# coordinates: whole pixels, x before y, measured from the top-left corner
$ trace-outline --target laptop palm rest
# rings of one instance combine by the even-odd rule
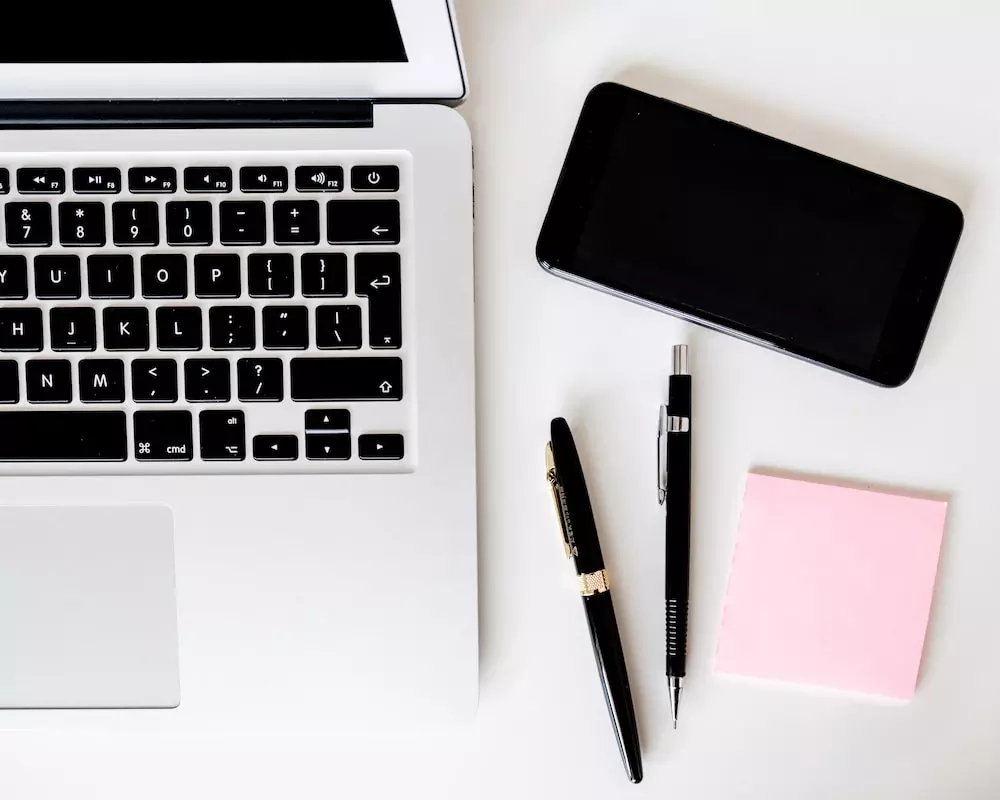
[[[0,709],[171,708],[180,704],[172,515],[168,508],[153,506],[89,507],[0,507]]]

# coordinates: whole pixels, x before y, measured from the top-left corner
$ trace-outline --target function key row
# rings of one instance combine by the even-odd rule
[[[234,190],[233,169],[224,166],[186,167],[183,172],[184,190],[189,193],[229,193]],[[128,187],[130,192],[141,194],[175,193],[179,189],[177,170],[172,167],[136,167],[128,169]],[[85,167],[72,170],[73,191],[79,194],[119,194],[122,190],[122,176],[119,168]],[[288,168],[273,166],[242,167],[239,171],[240,190],[245,193],[285,193],[289,188]],[[16,171],[17,189],[20,194],[63,194],[67,191],[65,170],[61,168],[21,168]],[[351,168],[351,189],[356,192],[395,192],[399,190],[399,167],[389,165],[362,165]],[[295,189],[300,192],[341,192],[344,188],[344,169],[339,166],[301,166],[294,170]],[[0,195],[10,192],[10,171],[0,167]]]
[[[327,239],[330,244],[398,244],[400,240],[400,206],[398,200],[337,200],[327,202]],[[215,212],[210,201],[178,201],[166,203],[165,213],[166,243],[171,246],[209,246],[215,243]],[[268,241],[268,208],[263,201],[224,201],[219,204],[218,231],[220,244],[228,246],[261,246]],[[314,245],[320,242],[320,205],[314,200],[274,201],[271,210],[271,240],[278,245]],[[58,230],[60,244],[67,247],[102,247],[107,244],[106,207],[102,202],[66,202],[58,204]],[[7,244],[12,247],[47,247],[53,244],[53,208],[46,202],[7,203],[4,212]],[[112,205],[112,240],[117,246],[157,246],[161,241],[159,205],[154,202],[117,202]]]

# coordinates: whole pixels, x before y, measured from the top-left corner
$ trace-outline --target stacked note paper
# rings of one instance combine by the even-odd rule
[[[947,508],[942,501],[751,473],[747,480],[716,657],[717,672],[906,699],[914,695],[929,616]]]

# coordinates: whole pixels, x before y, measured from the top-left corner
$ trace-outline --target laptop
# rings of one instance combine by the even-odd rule
[[[0,728],[123,728],[133,730],[311,730],[404,729],[470,718],[477,704],[478,674],[472,227],[472,151],[468,129],[454,108],[467,92],[454,11],[446,0],[355,0],[296,15],[245,16],[237,29],[227,16],[158,16],[154,26],[84,13],[52,16],[40,6],[24,9],[17,24],[24,31],[45,30],[44,43],[25,33],[0,56],[0,390]]]

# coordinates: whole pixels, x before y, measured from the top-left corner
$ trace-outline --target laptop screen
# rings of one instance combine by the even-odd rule
[[[303,4],[297,14],[291,6],[286,13],[241,14],[238,23],[228,14],[205,12],[205,6],[176,2],[148,23],[130,14],[95,13],[94,6],[86,4],[76,11],[62,9],[55,15],[46,3],[23,3],[6,27],[16,35],[7,37],[0,60],[7,63],[325,63],[400,63],[408,60],[391,0],[333,0],[319,5]],[[32,30],[45,32],[41,39],[29,34]]]

